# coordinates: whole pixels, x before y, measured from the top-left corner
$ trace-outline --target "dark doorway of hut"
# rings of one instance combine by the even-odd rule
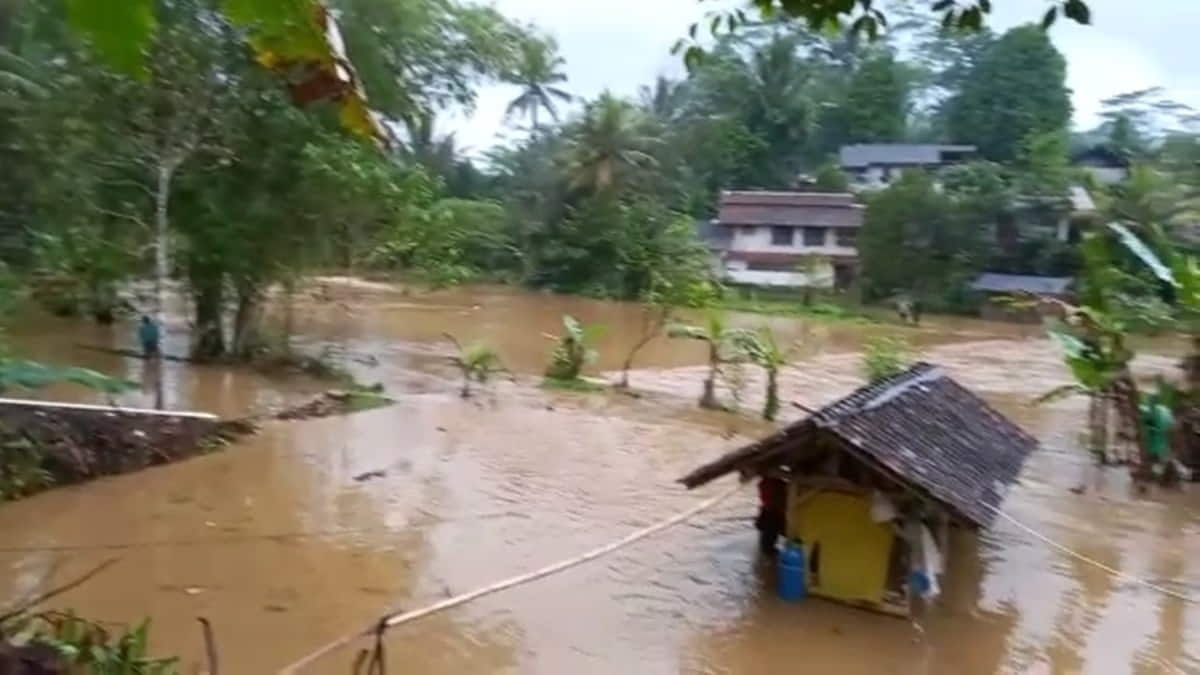
[[[896,616],[911,617],[919,600],[931,600],[940,594],[940,577],[955,561],[948,558],[951,528],[960,528],[970,536],[993,523],[1007,492],[1037,441],[931,363],[920,363],[905,372],[866,387],[757,442],[731,452],[679,479],[689,490],[730,473],[782,483],[787,488],[783,536],[806,554],[808,591],[812,595]]]

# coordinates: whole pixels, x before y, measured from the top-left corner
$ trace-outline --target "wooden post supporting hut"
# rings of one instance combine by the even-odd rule
[[[811,594],[901,616],[909,616],[916,594],[912,588],[912,571],[920,565],[922,531],[936,543],[944,570],[954,563],[947,558],[950,527],[974,531],[991,525],[1008,490],[1037,444],[1035,439],[930,363],[920,363],[903,373],[863,388],[768,437],[730,453],[689,473],[678,481],[691,489],[730,473],[781,478],[789,483],[785,535],[805,548]]]

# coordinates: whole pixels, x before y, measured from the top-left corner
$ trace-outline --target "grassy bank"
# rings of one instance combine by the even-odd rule
[[[877,308],[867,308],[859,304],[850,302],[845,297],[826,293],[815,293],[806,301],[801,293],[791,290],[753,289],[748,288],[730,288],[713,304],[722,309],[742,312],[830,321],[879,322],[881,309]]]

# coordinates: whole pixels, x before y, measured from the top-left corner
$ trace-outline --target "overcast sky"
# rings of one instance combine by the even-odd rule
[[[1076,127],[1093,127],[1101,99],[1115,94],[1153,86],[1166,87],[1173,98],[1200,108],[1200,0],[1091,0],[1093,26],[1079,26],[1060,20],[1051,30],[1053,40],[1068,60],[1068,85],[1073,91]],[[569,79],[565,86],[572,94],[589,99],[605,89],[631,96],[661,73],[679,77],[683,70],[678,58],[669,53],[670,47],[706,9],[698,0],[493,0],[498,10],[515,19],[535,24],[558,39]],[[453,122],[461,147],[473,155],[517,132],[503,123],[505,104],[517,94],[512,86],[491,86],[481,91],[476,109],[470,117],[462,116]],[[997,31],[1041,17],[1048,0],[993,0],[994,13],[990,23]]]

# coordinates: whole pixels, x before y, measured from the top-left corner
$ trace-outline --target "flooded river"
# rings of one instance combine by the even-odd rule
[[[596,372],[617,368],[637,334],[636,307],[491,288],[411,294],[395,289],[332,282],[301,304],[299,340],[313,350],[332,343],[350,355],[375,355],[378,365],[352,364],[363,380],[384,382],[397,405],[339,418],[277,423],[225,451],[146,471],[52,491],[0,508],[0,601],[61,582],[110,557],[119,561],[102,576],[53,602],[112,623],[151,617],[156,651],[179,654],[189,674],[202,660],[198,615],[214,624],[224,673],[268,673],[390,610],[415,608],[604,544],[724,490],[722,483],[690,494],[672,482],[684,472],[764,431],[751,417],[696,411],[704,354],[698,342],[658,340],[641,353],[632,381],[643,397],[550,393],[534,386],[564,311],[606,326]],[[950,555],[956,566],[935,609],[920,625],[812,599],[798,606],[780,603],[755,555],[753,490],[746,490],[692,522],[582,567],[400,627],[386,638],[391,672],[431,674],[496,673],[863,673],[1200,673],[1200,608],[1121,580],[1046,546],[1004,520],[974,544],[961,537]],[[1084,405],[1076,400],[1034,409],[1027,402],[1068,377],[1037,327],[935,319],[919,328],[769,319],[780,337],[803,341],[805,357],[782,377],[783,397],[814,407],[859,385],[857,350],[866,335],[900,332],[1043,441],[1005,505],[1009,512],[1038,531],[1102,563],[1188,594],[1200,595],[1200,497],[1187,491],[1135,496],[1122,469],[1099,470],[1078,446]],[[311,381],[167,364],[168,405],[237,415],[305,398],[321,386]],[[141,362],[79,348],[79,344],[130,346],[133,330],[42,318],[21,324],[12,336],[24,355],[140,376]],[[462,340],[487,338],[521,377],[472,402],[458,399],[440,335],[448,330]],[[348,674],[353,650],[320,661],[311,672]],[[185,325],[169,326],[165,351],[180,354]],[[1140,369],[1170,371],[1173,357],[1144,357]],[[385,477],[359,483],[354,476],[378,469]],[[755,407],[758,388],[752,380],[744,406]]]

